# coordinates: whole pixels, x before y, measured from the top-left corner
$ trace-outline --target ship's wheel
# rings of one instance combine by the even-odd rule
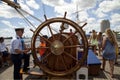
[[[65,18],[66,16],[66,13],[64,17],[64,18],[58,18],[60,17],[48,19],[45,17],[46,20],[38,26],[36,30],[35,30],[32,38],[31,43],[32,54],[36,65],[38,65],[46,74],[59,77],[64,76],[70,75],[71,74],[75,72],[84,64],[86,59],[87,59],[88,49],[88,42],[85,33],[82,28],[84,27],[86,23],[82,26],[80,26],[76,23],[70,20]],[[29,14],[32,17],[40,21],[40,22],[42,21],[33,16],[27,12],[25,10],[21,9],[20,5],[8,0],[1,0],[7,3],[10,6],[16,9],[16,10],[21,16],[25,18],[25,20],[31,24],[34,27],[31,23],[21,12],[22,11],[25,13]],[[39,37],[45,40],[47,44],[46,47],[41,47],[38,49],[45,49],[45,53],[43,57],[44,58],[39,59],[39,55],[37,50],[40,42],[39,39]],[[78,51],[77,50],[79,47],[82,53],[83,53],[81,58],[79,59],[77,58],[78,54],[77,56]],[[43,35],[47,35],[49,38],[47,39],[43,37]],[[70,33],[69,29],[70,31],[71,28],[73,31],[74,32]],[[80,41],[81,39],[82,43],[80,45]]]
[[[54,76],[59,76],[57,77],[69,75],[75,72],[76,71],[84,64],[87,57],[88,49],[88,42],[85,33],[82,28],[84,25],[82,27],[77,24],[74,22],[70,20],[65,18],[66,17],[62,18],[57,17],[57,18],[46,19],[43,23],[38,26],[38,27],[34,32],[31,43],[32,50],[32,54],[36,65],[38,65],[46,74]],[[39,59],[39,54],[38,54],[36,49],[40,42],[39,41],[39,37],[45,40],[47,44],[46,47],[41,47],[41,49],[45,49],[45,53],[43,58],[41,59]],[[77,50],[79,47],[83,54],[81,59],[79,60],[77,59],[77,55],[78,51]],[[47,35],[48,37],[48,39],[44,38],[43,35]],[[73,31],[74,32],[70,33],[69,29],[70,31],[71,28]],[[82,40],[82,42],[80,45],[80,40]]]

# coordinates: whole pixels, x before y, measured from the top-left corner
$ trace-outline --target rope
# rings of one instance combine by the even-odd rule
[[[28,26],[30,26],[30,25],[23,17],[23,19]]]
[[[30,26],[31,24],[36,30],[36,27],[24,16],[16,7],[15,10],[28,22],[29,22]]]
[[[10,1],[2,0],[4,3],[5,1],[5,3],[3,4],[7,5],[5,4],[6,3],[11,3],[10,4],[9,6],[13,7],[13,8],[17,9],[18,14],[19,13],[23,15],[22,16],[24,15],[19,11],[18,10],[18,9],[19,9],[25,13],[29,15],[33,18],[37,20],[42,23],[42,20],[39,19],[26,11],[20,8],[20,6],[21,5],[16,4],[17,2],[18,1],[14,0],[15,2],[15,3]],[[25,18],[25,17],[24,16],[24,18]],[[18,6],[19,6],[19,7],[18,7]]]
[[[20,10],[26,13],[27,14],[28,14],[35,19],[41,22],[43,22],[41,20],[31,14],[24,10],[20,8]]]

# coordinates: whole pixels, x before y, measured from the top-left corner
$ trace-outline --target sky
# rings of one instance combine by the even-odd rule
[[[24,13],[24,16],[37,28],[41,23],[45,21],[44,15],[46,15],[48,19],[51,18],[59,17],[63,17],[65,12],[67,12],[67,14],[66,18],[67,18],[75,22],[80,22],[79,25],[83,25],[86,21],[87,23],[87,24],[83,29],[88,33],[92,30],[94,29],[95,30],[98,32],[100,31],[100,24],[102,20],[109,20],[110,22],[110,27],[111,29],[116,31],[120,31],[120,0],[17,0],[22,9],[26,11],[36,17],[42,21],[39,21],[33,18],[29,15]],[[8,37],[15,36],[15,32],[14,29],[18,27],[24,27],[25,29],[25,31],[24,36],[28,37],[32,37],[33,33],[29,30],[31,29],[35,30],[35,28],[33,28],[33,26],[27,24],[29,23],[25,22],[25,18],[21,17],[19,13],[13,8],[8,5],[2,1],[0,1],[0,38],[1,36]],[[79,15],[77,18],[77,14]],[[14,0],[10,0],[12,1]]]

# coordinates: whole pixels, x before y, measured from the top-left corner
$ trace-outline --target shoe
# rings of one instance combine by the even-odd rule
[[[119,62],[115,62],[116,66],[118,63]]]
[[[115,77],[112,75],[111,75],[110,74],[111,78]]]
[[[31,68],[27,68],[23,69],[23,72],[27,73],[30,69]]]
[[[99,69],[103,71],[105,69],[101,68]]]

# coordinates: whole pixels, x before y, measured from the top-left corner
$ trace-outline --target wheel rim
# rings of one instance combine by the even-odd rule
[[[80,26],[74,22],[68,19],[62,18],[54,18],[47,20],[40,25],[38,27],[35,31],[33,35],[31,43],[32,51],[33,58],[35,59],[36,63],[45,73],[55,76],[63,76],[71,74],[79,69],[84,63],[87,58],[88,48],[88,44],[87,39],[84,32]],[[37,37],[38,35],[42,36],[43,35],[39,32],[42,32],[43,28],[47,27],[46,26],[48,27],[49,31],[51,34],[50,38],[46,40],[47,39],[45,39],[47,43],[47,47],[44,47],[47,49],[46,53],[47,53],[43,59],[44,60],[39,61],[38,56],[36,54],[36,43]],[[64,31],[63,30],[58,32],[59,33],[54,33],[54,32],[51,25],[55,23],[59,23],[60,25],[59,27],[64,24],[68,24],[70,27],[74,28],[75,32],[71,35],[67,34],[69,33],[64,33]],[[82,57],[82,59],[78,60],[76,58],[76,54],[75,54],[71,54],[75,52],[76,53],[77,43],[75,43],[74,39],[76,34],[80,35],[83,40],[83,44],[82,47],[84,54]],[[49,60],[47,65],[45,65],[41,62],[45,60]],[[67,60],[65,59],[68,59],[72,62],[71,63]],[[59,64],[56,63],[61,63],[61,65]],[[80,46],[79,44],[78,46]],[[67,58],[66,57],[67,55]],[[58,67],[59,66],[61,67]]]

